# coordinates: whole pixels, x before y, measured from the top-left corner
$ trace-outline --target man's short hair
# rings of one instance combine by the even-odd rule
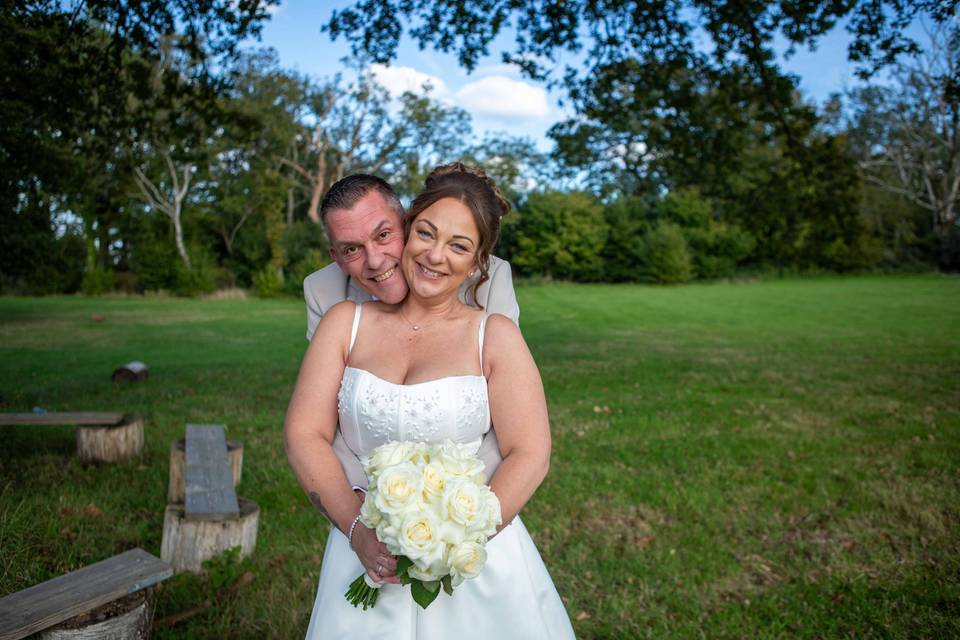
[[[328,212],[339,209],[348,210],[354,207],[360,200],[373,191],[379,192],[393,211],[402,219],[404,214],[404,209],[397,195],[393,189],[385,180],[373,175],[360,173],[348,176],[341,179],[332,185],[323,198],[320,208],[320,219],[325,225]]]

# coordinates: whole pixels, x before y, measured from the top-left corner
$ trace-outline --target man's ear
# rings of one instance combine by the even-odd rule
[[[328,249],[331,259],[339,265],[338,255],[335,248],[331,245]]]

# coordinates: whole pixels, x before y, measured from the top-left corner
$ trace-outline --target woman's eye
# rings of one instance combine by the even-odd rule
[[[417,231],[418,235],[422,238],[427,239],[431,238],[432,236],[429,231],[423,230],[422,229]]]
[[[461,252],[465,252],[469,250],[467,248],[465,245],[458,243],[453,243],[451,246],[456,250]]]

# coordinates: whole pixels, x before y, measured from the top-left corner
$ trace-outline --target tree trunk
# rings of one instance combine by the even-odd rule
[[[171,218],[173,222],[175,235],[175,242],[178,253],[188,269],[192,268],[190,260],[183,241],[183,234],[181,220],[181,203],[178,199],[174,205],[174,212]]]
[[[116,425],[92,426],[77,426],[77,450],[79,459],[83,463],[111,463],[132,460],[139,456],[143,448],[144,440],[144,423],[141,415],[132,414],[124,417],[123,421]]]
[[[88,613],[77,616],[53,628],[40,633],[38,637],[42,640],[145,640],[150,637],[153,608],[152,588],[139,591],[107,604]]]
[[[183,505],[170,504],[166,507],[161,547],[161,559],[170,563],[176,573],[187,571],[201,573],[203,561],[216,557],[237,546],[241,547],[241,558],[248,557],[253,553],[256,543],[260,510],[256,503],[239,497],[240,517],[232,520],[187,520]]]

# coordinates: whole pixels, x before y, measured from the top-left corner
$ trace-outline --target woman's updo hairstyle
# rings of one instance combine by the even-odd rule
[[[481,169],[467,166],[459,161],[436,167],[425,180],[424,190],[411,203],[404,221],[404,236],[408,241],[412,225],[420,213],[442,199],[451,197],[463,204],[471,211],[479,233],[479,239],[475,258],[480,275],[471,290],[473,304],[482,309],[477,298],[477,291],[481,284],[489,279],[488,266],[489,258],[500,237],[500,218],[512,209],[511,204],[505,199],[496,185]]]

